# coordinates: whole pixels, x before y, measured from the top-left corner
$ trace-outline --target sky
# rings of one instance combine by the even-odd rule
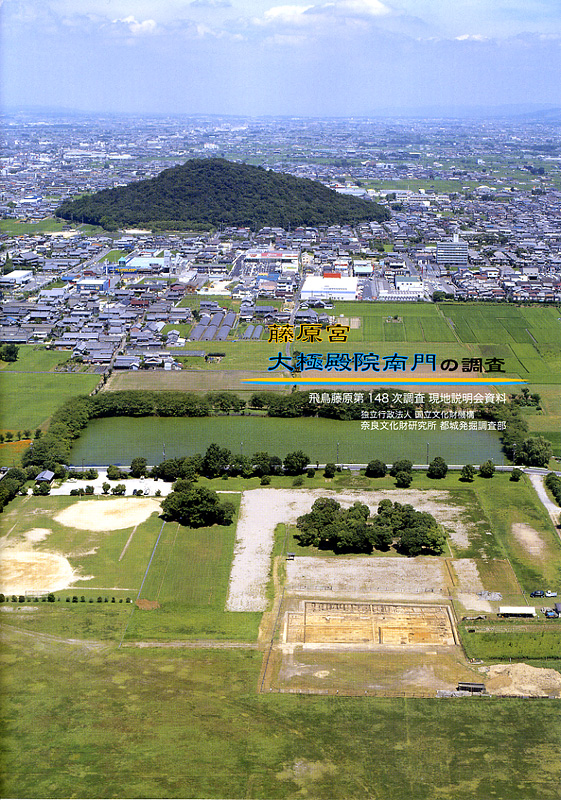
[[[397,110],[514,106],[561,106],[561,0],[285,0],[227,0],[2,0],[2,106],[59,107],[101,112],[315,116],[370,116]]]

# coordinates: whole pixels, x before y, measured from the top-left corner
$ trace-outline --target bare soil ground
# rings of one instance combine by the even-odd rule
[[[0,591],[5,594],[24,594],[28,592],[40,593],[65,589],[78,577],[69,562],[65,557],[59,554],[33,550],[28,542],[3,548],[0,552]]]
[[[102,500],[80,501],[59,512],[53,519],[66,526],[88,531],[110,531],[123,529],[136,526],[143,522],[155,512],[159,513],[161,509],[160,503],[155,499],[135,498]]]
[[[299,515],[309,512],[315,499],[332,494],[327,490],[269,489],[252,490],[243,493],[237,530],[237,539],[234,554],[226,609],[232,611],[263,611],[267,608],[266,592],[275,527],[278,523],[294,524]],[[365,502],[373,512],[381,500],[389,498],[392,502],[409,503],[419,510],[433,514],[438,521],[446,527],[454,541],[461,547],[467,547],[469,543],[469,526],[462,521],[462,508],[450,503],[450,496],[447,491],[435,490],[424,491],[408,489],[404,490],[356,491],[334,492],[332,496],[346,508],[356,501]],[[436,586],[432,578],[419,573],[416,580],[408,583],[412,595],[419,594],[419,586],[433,590]],[[377,584],[390,591],[394,581],[388,565],[387,579],[383,580],[381,575]],[[410,590],[396,587],[394,591],[402,592]],[[313,558],[313,562],[318,567],[318,559]],[[446,586],[443,579],[438,585]],[[384,563],[395,560],[383,559]],[[436,571],[440,575],[441,566]],[[353,558],[353,564],[359,563]],[[433,558],[429,563],[436,563]]]
[[[512,525],[512,532],[517,541],[521,544],[528,553],[535,557],[542,558],[546,549],[544,543],[538,531],[526,524],[522,523],[516,523]]]
[[[135,603],[138,608],[142,610],[153,610],[161,607],[157,601],[153,601],[141,598],[136,600]]]
[[[380,558],[373,555],[360,558],[299,557],[287,563],[287,590],[290,594],[331,593],[335,594],[359,596],[364,599],[381,597],[393,601],[411,596],[428,600],[440,600],[448,597],[448,586],[445,566],[442,560],[429,557],[418,557],[413,559],[389,558]]]
[[[479,668],[485,675],[486,687],[490,694],[505,696],[550,696],[561,697],[561,676],[559,672],[553,669],[538,668],[522,663],[502,664]]]

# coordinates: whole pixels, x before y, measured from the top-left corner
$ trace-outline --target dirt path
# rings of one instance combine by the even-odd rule
[[[549,514],[555,527],[557,528],[561,512],[561,508],[549,499],[544,484],[544,476],[540,474],[529,474],[528,476],[537,493],[540,500]]]
[[[121,561],[124,556],[129,545],[136,531],[138,526],[135,526],[132,531],[127,540],[119,557],[118,561]]]
[[[111,648],[114,643],[95,640],[86,640],[70,638],[65,638],[49,634],[26,630],[18,628],[10,624],[3,623],[0,638],[4,638],[10,633],[12,633],[58,644],[66,644],[79,646],[89,651],[103,651]]]

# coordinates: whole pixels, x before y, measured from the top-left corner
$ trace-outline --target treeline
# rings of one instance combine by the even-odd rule
[[[347,403],[310,403],[308,392],[295,391],[285,394],[265,391],[253,393],[248,403],[233,392],[210,392],[204,395],[189,392],[132,390],[100,393],[96,395],[75,397],[56,411],[46,434],[34,442],[23,455],[23,466],[34,464],[47,468],[69,462],[72,443],[92,419],[119,416],[201,417],[219,413],[245,413],[245,408],[264,411],[271,417],[285,418],[312,417],[346,420],[360,420],[374,411],[398,412],[410,419],[415,419],[416,405],[393,402],[393,394],[377,389],[362,393],[365,402]],[[552,454],[552,444],[542,436],[529,435],[527,422],[522,418],[519,403],[511,402],[504,404],[490,404],[478,406],[478,412],[483,419],[506,421],[507,426],[502,435],[503,450],[515,463],[542,467],[547,465]],[[432,406],[425,402],[422,406],[427,409]]]
[[[272,171],[259,167],[213,158],[188,160],[185,164],[167,169],[154,178],[131,183],[126,186],[101,190],[95,194],[64,201],[55,213],[58,217],[102,225],[109,230],[124,226],[138,226],[203,229],[220,224],[249,227],[256,231],[264,226],[290,227],[302,225],[315,226],[389,219],[389,211],[368,199],[362,199],[340,194],[318,182]]]
[[[561,506],[561,478],[554,473],[550,471],[545,478],[544,483],[547,488],[551,493],[555,499],[557,503]]]

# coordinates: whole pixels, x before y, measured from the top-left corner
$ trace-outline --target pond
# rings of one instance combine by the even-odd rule
[[[133,457],[145,457],[151,466],[167,458],[204,453],[209,444],[215,442],[237,454],[250,455],[260,450],[283,458],[288,453],[302,448],[312,462],[365,463],[376,457],[390,464],[399,457],[409,458],[414,463],[425,463],[436,456],[442,456],[448,464],[476,463],[491,458],[498,465],[505,463],[498,433],[483,431],[419,431],[363,430],[359,420],[343,421],[314,418],[283,419],[253,416],[221,416],[200,418],[118,417],[93,420],[72,448],[71,458],[72,464],[108,465],[129,465]]]

